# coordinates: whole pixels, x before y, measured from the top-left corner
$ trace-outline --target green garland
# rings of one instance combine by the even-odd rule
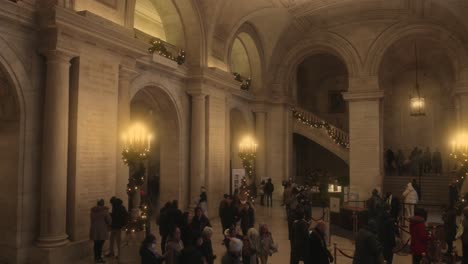
[[[240,87],[242,90],[249,91],[249,90],[251,86],[251,78],[244,78],[238,73],[234,72],[233,74],[235,77],[234,79],[237,81],[241,83]]]
[[[239,157],[241,158],[243,167],[245,168],[246,172],[247,175],[249,179],[253,179],[252,178],[254,174],[254,170],[256,155],[255,153],[245,153],[241,152],[243,153],[239,153]]]
[[[149,150],[139,151],[132,149],[125,149],[122,153],[122,158],[124,162],[130,169],[131,174],[128,181],[127,188],[127,193],[130,197],[137,192],[141,192],[142,187],[144,183],[146,169],[143,162],[148,159]],[[145,230],[148,216],[147,209],[148,209],[147,204],[141,203],[139,207],[141,212],[140,216],[136,219],[129,221],[125,227],[125,232],[139,232]]]
[[[339,135],[336,132],[330,124],[322,120],[323,121],[316,122],[318,121],[309,120],[298,111],[294,108],[292,108],[293,116],[295,118],[300,121],[305,125],[309,126],[313,128],[325,128],[330,138],[338,145],[345,148],[349,149],[349,142],[346,138]]]
[[[149,53],[154,53],[156,52],[161,56],[165,57],[174,61],[179,65],[181,65],[185,63],[185,52],[182,48],[176,57],[169,51],[162,40],[158,39],[153,39],[150,43],[152,46],[148,49]]]

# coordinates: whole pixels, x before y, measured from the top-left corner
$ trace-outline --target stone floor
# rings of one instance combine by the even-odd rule
[[[290,245],[289,243],[284,208],[278,206],[273,208],[261,207],[256,207],[256,218],[257,224],[262,223],[267,223],[272,233],[275,240],[279,246],[279,252],[273,255],[269,260],[269,264],[285,264],[289,263]],[[122,256],[119,262],[114,259],[107,259],[107,263],[134,263],[139,263],[138,251],[139,243],[138,241],[141,241],[141,235],[136,235],[133,237],[127,238],[123,249]],[[223,238],[221,234],[221,229],[219,219],[214,219],[212,223],[214,229],[213,244],[215,253],[218,257],[215,263],[220,263],[221,256],[225,253],[225,249],[221,242]],[[343,237],[332,235],[331,238],[331,245],[330,249],[333,255],[333,245],[336,243],[341,250],[347,254],[353,255],[354,249],[354,245],[352,240]],[[395,254],[393,263],[398,264],[407,264],[411,263],[411,256],[407,254]],[[344,264],[352,263],[352,260],[338,253],[335,263]],[[84,260],[79,264],[92,263],[92,260]],[[106,241],[105,249],[109,246]],[[160,246],[158,242],[158,247]]]

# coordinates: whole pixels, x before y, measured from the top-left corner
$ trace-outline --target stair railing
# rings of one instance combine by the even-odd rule
[[[292,107],[293,117],[299,122],[310,127],[311,128],[315,128],[319,129],[321,128],[325,129],[328,135],[334,142],[342,147],[349,149],[349,134],[346,132],[329,123],[323,119],[312,113],[304,109],[297,107]]]

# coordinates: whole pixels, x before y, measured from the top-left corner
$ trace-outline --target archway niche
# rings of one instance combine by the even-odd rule
[[[136,0],[135,8],[134,23],[134,28],[138,30],[151,36],[156,37],[162,40],[166,41],[166,35],[161,17],[155,6],[154,1],[150,0]]]
[[[241,74],[245,78],[252,78],[251,89],[252,91],[257,93],[261,91],[262,85],[262,62],[261,57],[259,50],[258,43],[254,40],[250,34],[253,34],[251,26],[246,25],[240,30],[245,30],[250,32],[246,32],[240,31],[235,37],[230,50],[228,59],[231,72]]]
[[[437,149],[441,151],[443,159],[443,170],[448,169],[449,161],[449,148],[450,134],[455,126],[455,117],[451,94],[454,84],[454,72],[453,65],[443,45],[430,39],[413,37],[402,39],[390,46],[383,57],[379,70],[379,85],[385,92],[385,99],[383,105],[384,121],[383,119],[384,146],[385,150],[391,149],[395,157],[400,149],[408,166],[399,174],[394,162],[390,167],[385,157],[384,161],[387,175],[401,174],[416,176],[414,171],[408,163],[412,150],[416,147],[425,151],[428,147],[431,153]],[[416,50],[418,55],[418,76],[421,94],[425,99],[426,107],[425,116],[410,116],[409,96],[415,92],[416,74]]]
[[[299,134],[293,133],[293,147],[294,151],[293,156],[293,174],[295,177],[294,181],[300,184],[318,185],[321,181],[321,177],[327,177],[326,181],[333,182],[337,182],[343,186],[349,186],[349,167],[346,162],[328,150],[317,143]]]
[[[230,153],[231,169],[243,169],[242,161],[239,157],[238,152],[239,154],[239,144],[244,137],[249,136],[253,137],[254,135],[252,130],[248,123],[247,117],[245,116],[243,112],[236,108],[232,108],[230,112],[230,136],[229,145]]]
[[[0,232],[3,238],[0,244],[0,263],[5,256],[9,255],[16,250],[18,221],[17,215],[18,201],[19,164],[20,128],[20,113],[18,101],[15,90],[8,78],[0,68],[0,172],[0,180],[2,184],[0,186],[0,205],[3,211],[3,215],[0,220]]]
[[[153,206],[155,208],[163,203],[177,199],[181,207],[185,206],[185,197],[181,189],[182,181],[182,174],[181,145],[180,126],[178,114],[176,106],[167,93],[158,87],[150,86],[142,89],[136,93],[131,102],[131,122],[138,122],[143,123],[152,134],[153,138],[147,163],[147,179],[146,190]]]
[[[349,122],[349,116],[347,103],[343,99],[341,93],[348,90],[348,73],[345,63],[339,58],[330,54],[316,54],[307,58],[298,66],[297,77],[297,102],[300,107],[315,114],[329,123],[348,132]]]

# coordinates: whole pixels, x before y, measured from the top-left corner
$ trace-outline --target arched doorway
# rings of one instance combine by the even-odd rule
[[[248,124],[250,120],[248,116],[238,108],[232,108],[229,113],[230,113],[229,120],[229,153],[229,157],[231,165],[231,169],[243,169],[242,161],[239,156],[239,144],[244,137],[249,136],[253,137],[253,131],[252,126]],[[235,191],[233,186],[232,192]]]
[[[454,84],[454,70],[450,59],[446,51],[441,44],[429,39],[413,37],[403,39],[390,46],[383,57],[379,72],[380,87],[385,90],[384,111],[384,149],[386,150],[384,160],[386,175],[398,175],[417,176],[421,173],[430,173],[431,169],[424,172],[415,166],[415,159],[427,159],[430,164],[433,151],[439,150],[444,158],[444,164],[443,168],[448,169],[449,159],[449,134],[451,129],[455,127],[455,116],[451,95]],[[425,116],[410,116],[409,96],[415,93],[416,74],[420,88],[421,95],[425,97],[426,107]],[[404,165],[402,170],[398,171],[395,158],[400,155]],[[394,157],[393,162],[387,162],[392,156]],[[414,153],[416,147],[419,154]]]
[[[343,133],[347,133],[349,129],[349,116],[347,103],[343,100],[342,93],[348,91],[348,71],[344,61],[334,55],[326,53],[319,53],[306,58],[297,68],[297,87],[296,96],[297,106],[307,113],[339,129]],[[295,122],[293,130],[293,175],[298,183],[310,183],[312,174],[318,171],[331,173],[319,173],[327,176],[329,181],[336,180],[345,185],[349,185],[349,168],[347,164],[349,157],[349,151],[332,140],[324,128],[316,128],[312,126],[305,125],[301,122]],[[312,139],[317,139],[316,143]]]
[[[18,218],[17,216],[19,199],[18,198],[18,186],[20,179],[19,167],[20,145],[20,113],[18,101],[14,87],[0,68],[0,172],[0,180],[2,183],[0,186],[0,205],[4,213],[0,225],[0,233],[2,233],[4,238],[0,243],[0,262],[4,261],[9,262],[8,260],[17,247]]]
[[[182,189],[183,179],[183,163],[181,147],[181,131],[178,110],[170,95],[164,90],[155,86],[148,86],[136,92],[131,101],[131,122],[142,122],[153,135],[149,157],[147,164],[147,186],[146,190],[154,209],[157,209],[161,203],[174,200],[179,200],[181,208],[186,205],[186,198]]]

